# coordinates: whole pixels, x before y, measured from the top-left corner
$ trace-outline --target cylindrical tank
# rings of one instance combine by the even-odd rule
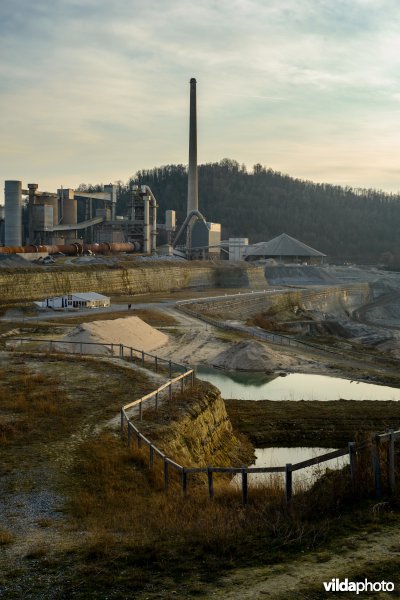
[[[77,224],[77,201],[74,199],[64,199],[63,204],[63,224]]]
[[[5,182],[5,246],[20,246],[22,243],[22,182],[20,181],[9,180]]]
[[[144,208],[144,213],[143,236],[144,246],[143,248],[145,253],[151,253],[151,236],[150,213],[150,196],[143,196]]]
[[[53,225],[58,225],[59,223],[59,214],[58,201],[58,197],[52,194],[47,195],[43,195],[41,199],[42,201],[39,203],[52,207],[53,219]]]
[[[77,223],[77,201],[74,197],[74,191],[70,189],[62,189],[62,224],[70,224],[72,225]]]

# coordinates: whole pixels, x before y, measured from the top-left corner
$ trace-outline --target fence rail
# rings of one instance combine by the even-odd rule
[[[371,453],[375,495],[379,500],[383,492],[380,448],[383,443],[387,443],[387,470],[389,491],[393,494],[396,488],[396,466],[395,443],[400,437],[400,430],[392,430],[379,434],[373,434],[369,441],[358,445],[350,441],[347,447],[329,452],[305,461],[273,467],[212,467],[186,467],[171,459],[147,438],[132,421],[126,412],[138,407],[139,422],[143,416],[143,405],[153,401],[157,411],[161,395],[167,389],[171,401],[174,391],[179,387],[182,392],[186,385],[194,386],[194,370],[169,360],[120,344],[107,344],[92,342],[70,342],[33,338],[7,338],[15,342],[33,342],[48,343],[51,352],[61,352],[62,345],[67,344],[79,345],[79,354],[82,355],[84,347],[96,345],[110,349],[113,356],[115,347],[119,348],[117,354],[122,361],[126,357],[131,363],[136,352],[143,363],[146,358],[154,361],[156,369],[159,363],[167,362],[170,379],[155,390],[123,406],[120,415],[120,431],[123,438],[126,427],[128,446],[132,445],[132,438],[136,437],[137,447],[147,446],[149,450],[149,468],[153,467],[156,455],[163,461],[164,489],[167,494],[169,487],[169,471],[171,467],[180,474],[182,491],[186,496],[188,485],[188,475],[206,474],[210,499],[214,497],[213,474],[222,474],[241,475],[242,504],[247,504],[248,496],[248,475],[264,473],[285,473],[285,499],[290,502],[293,492],[293,473],[314,465],[319,465],[329,460],[349,455],[350,475],[354,488],[358,469],[358,457],[363,450],[370,449]],[[173,368],[185,371],[176,377],[172,377]]]

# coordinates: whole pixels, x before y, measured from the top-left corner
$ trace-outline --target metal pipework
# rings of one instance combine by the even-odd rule
[[[39,245],[17,246],[8,246],[0,247],[0,254],[17,254],[40,253],[56,254],[60,253],[71,256],[81,255],[86,252],[92,252],[95,254],[100,254],[124,252],[134,252],[138,251],[137,245],[133,243],[106,243],[92,244],[87,244],[73,243],[65,245]]]
[[[177,234],[173,243],[173,248],[175,248],[178,244],[178,242],[185,230],[189,228],[192,224],[192,220],[194,222],[193,223],[198,220],[202,220],[202,221],[206,222],[204,217],[198,210],[194,210],[189,213],[180,228]]]
[[[143,233],[143,249],[146,254],[151,252],[151,237],[150,233],[151,229],[150,220],[150,197],[146,195],[144,197],[143,195],[144,210]]]
[[[157,245],[157,206],[158,208],[157,202],[149,186],[145,185],[141,187],[144,188],[146,192],[150,197],[150,207],[152,214],[150,221],[151,221],[150,248],[151,253],[156,253]]]

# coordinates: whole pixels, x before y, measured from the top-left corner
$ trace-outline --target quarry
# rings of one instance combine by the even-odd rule
[[[5,181],[5,205],[0,212],[0,445],[2,451],[0,519],[0,598],[67,598],[255,598],[320,600],[318,581],[339,576],[390,578],[399,585],[400,548],[398,498],[400,418],[400,273],[377,266],[330,264],[326,254],[284,233],[250,246],[248,237],[220,238],[225,224],[208,221],[198,207],[196,79],[190,79],[189,159],[187,207],[179,228],[172,208],[161,219],[158,202],[149,186],[131,180],[124,199],[115,183],[96,189],[62,187],[53,192],[40,191],[39,184]],[[309,391],[299,381],[315,382]]]
[[[235,513],[235,493],[224,475],[214,475],[212,508],[205,508],[208,481],[201,475],[191,475],[186,499],[182,497],[173,470],[169,475],[168,495],[164,497],[162,473],[147,468],[143,448],[128,447],[118,438],[120,407],[148,393],[180,373],[198,367],[196,384],[160,396],[157,411],[152,403],[140,413],[140,432],[172,460],[193,469],[240,467],[253,464],[255,449],[273,447],[334,449],[372,433],[399,428],[400,412],[398,401],[354,398],[319,401],[317,388],[313,401],[287,398],[254,400],[228,399],[202,377],[201,368],[211,368],[251,384],[252,377],[277,378],[297,373],[322,375],[380,385],[381,389],[399,388],[398,362],[400,350],[398,328],[400,278],[397,273],[374,268],[321,266],[265,266],[241,263],[196,262],[177,264],[166,259],[146,261],[123,254],[93,263],[79,259],[69,264],[63,257],[50,266],[1,266],[0,356],[3,381],[1,419],[4,499],[2,503],[0,561],[5,574],[2,585],[15,597],[30,585],[36,598],[51,586],[53,597],[62,596],[67,581],[81,581],[76,597],[87,597],[108,585],[102,576],[96,581],[99,566],[106,574],[119,546],[124,566],[122,581],[135,586],[135,598],[170,597],[174,584],[167,578],[159,558],[155,558],[157,577],[149,580],[145,569],[132,559],[129,548],[134,548],[140,562],[152,546],[154,558],[163,552],[158,522],[160,509],[167,516],[166,536],[177,535],[181,541],[170,551],[176,559],[194,536],[201,553],[208,543],[200,529],[217,532],[201,518],[195,526],[187,511],[202,511],[205,519],[216,519],[210,511],[219,510],[226,527]],[[364,519],[365,541],[357,541],[358,553],[353,572],[365,567],[368,544],[376,548],[375,570],[397,540],[384,513],[378,534],[375,513],[371,523],[368,510]],[[33,303],[43,297],[91,291],[111,297],[110,307],[73,311],[41,310]],[[265,568],[252,557],[257,593],[263,593],[262,572],[279,599],[288,580],[273,565],[278,558],[269,550]],[[241,589],[240,570],[229,570],[226,549],[218,546],[217,554],[225,567],[212,566],[213,550],[207,562],[225,595]],[[303,535],[310,562],[300,567],[310,570],[329,549],[319,524],[309,522]],[[191,597],[196,589],[207,597],[219,597],[218,585],[206,580],[200,568],[183,586],[180,597]],[[250,486],[244,526],[252,530],[263,492]],[[317,492],[314,488],[295,493],[293,502],[308,504]],[[128,525],[137,505],[148,517],[132,530]],[[283,493],[279,486],[262,502],[266,509]],[[343,532],[337,534],[348,549],[343,551],[343,561],[355,541]],[[336,557],[323,566],[327,574],[341,567]],[[285,555],[282,560],[295,575],[299,567]],[[218,533],[231,545],[233,532],[227,532]],[[188,520],[183,531],[176,509]],[[60,576],[60,559],[66,566],[66,575]],[[32,566],[42,574],[33,579]],[[141,572],[139,578],[132,584],[132,574]],[[138,413],[133,410],[131,418],[137,423]],[[288,532],[288,544],[295,543]],[[12,576],[17,564],[19,576]]]

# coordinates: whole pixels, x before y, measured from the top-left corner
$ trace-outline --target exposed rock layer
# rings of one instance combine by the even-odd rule
[[[17,270],[0,272],[0,302],[8,302],[40,299],[45,297],[75,292],[84,292],[93,291],[110,295],[121,294],[133,295],[195,287],[219,287],[240,286],[256,288],[265,287],[266,283],[262,267],[251,267],[245,264],[236,266],[217,266],[191,263],[173,264],[156,262],[151,264],[133,266],[132,268],[112,267],[90,268],[86,267],[52,268],[48,270]]]
[[[163,425],[155,425],[148,422],[143,424],[149,436],[153,440],[171,457],[183,466],[240,466],[251,463],[253,456],[253,448],[247,440],[235,434],[226,410],[225,404],[218,389],[208,384],[200,384],[190,391],[190,397],[186,396],[176,400],[173,404],[165,405],[162,409],[165,421],[175,408],[174,418]]]

